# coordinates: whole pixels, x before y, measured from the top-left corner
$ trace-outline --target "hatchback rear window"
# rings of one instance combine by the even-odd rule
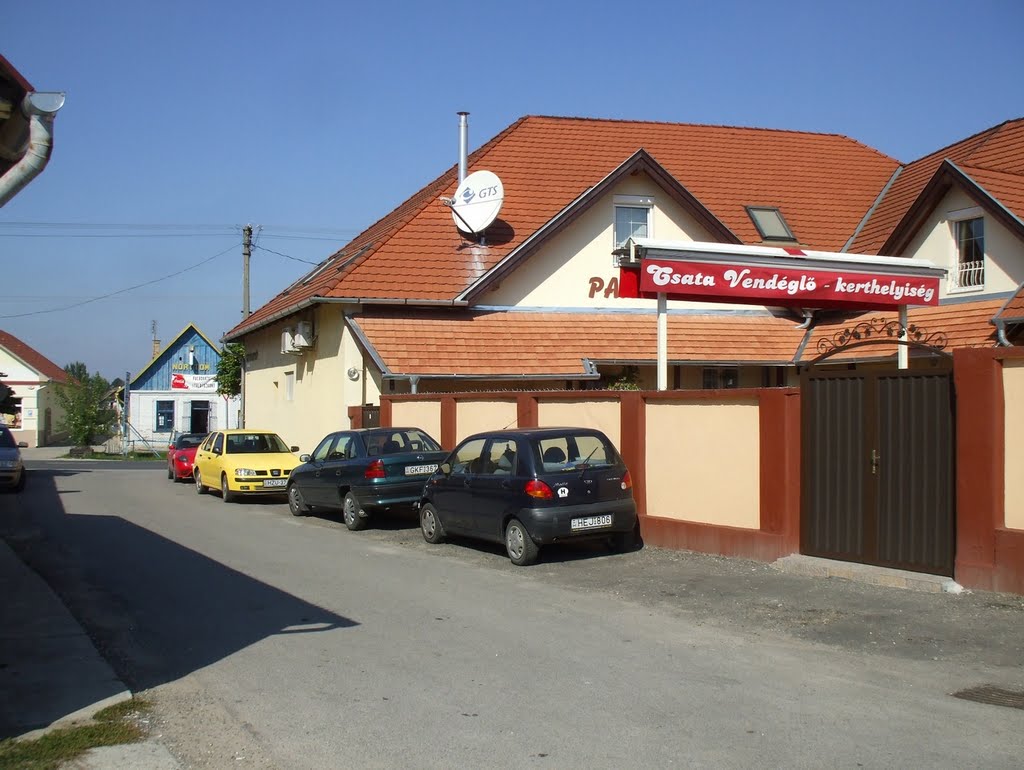
[[[605,441],[602,437],[590,434],[567,434],[542,438],[537,442],[542,466],[545,472],[569,471],[582,465],[593,466],[605,466],[617,463],[618,457],[613,447]]]

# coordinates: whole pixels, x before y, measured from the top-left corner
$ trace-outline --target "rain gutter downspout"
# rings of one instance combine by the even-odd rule
[[[800,362],[804,352],[811,339],[816,319],[814,310],[804,311],[806,320],[795,328],[805,330],[805,334],[793,356],[792,362],[799,369]]]
[[[1013,346],[1006,336],[1006,326],[1005,321],[997,319],[993,321],[997,331],[997,338],[999,346],[1009,347]]]
[[[29,122],[29,138],[26,150],[19,161],[0,179],[0,208],[4,205],[41,173],[48,163],[52,152],[52,138],[54,117],[64,103],[65,93],[48,93],[34,92],[27,95],[21,104],[21,110]]]

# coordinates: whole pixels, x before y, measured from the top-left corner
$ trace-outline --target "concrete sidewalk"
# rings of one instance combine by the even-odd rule
[[[54,729],[88,721],[99,710],[132,697],[131,693],[100,654],[82,627],[47,583],[18,557],[4,540],[0,540],[0,624],[0,738],[33,739]],[[93,749],[71,766],[91,770],[132,767],[142,770],[169,770],[181,766],[163,746],[154,742]],[[21,495],[10,494],[2,510],[7,514],[21,507]]]

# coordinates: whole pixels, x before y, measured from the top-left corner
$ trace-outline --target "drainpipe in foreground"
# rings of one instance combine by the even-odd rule
[[[0,208],[4,205],[37,176],[41,173],[48,163],[52,150],[52,135],[54,118],[57,112],[64,104],[65,96],[63,92],[34,92],[27,95],[21,105],[21,110],[29,122],[29,135],[28,144],[20,160],[0,178]]]

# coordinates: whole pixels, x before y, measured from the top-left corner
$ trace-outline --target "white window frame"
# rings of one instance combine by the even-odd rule
[[[649,195],[614,195],[613,200],[612,223],[613,248],[619,248],[622,244],[618,242],[617,223],[617,212],[619,208],[647,209],[647,238],[654,238],[654,197]]]
[[[176,399],[154,399],[154,428],[153,432],[156,434],[173,433],[175,429],[175,422],[178,412]],[[170,420],[166,427],[160,428],[161,404],[170,404]],[[162,412],[166,417],[166,406]]]
[[[287,371],[284,373],[285,383],[285,400],[290,402],[294,401],[295,385],[295,371]]]
[[[959,229],[962,223],[973,220],[980,219],[984,228],[985,220],[983,211],[979,206],[950,212],[946,215],[952,241],[950,267],[947,277],[947,293],[952,294],[972,293],[984,291],[985,286],[986,248],[984,231],[982,237],[982,259],[979,266],[971,267],[964,267],[965,264],[977,264],[975,263],[961,263]]]

